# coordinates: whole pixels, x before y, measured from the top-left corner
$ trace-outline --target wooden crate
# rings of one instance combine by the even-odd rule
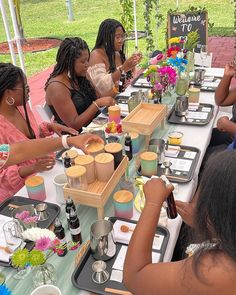
[[[64,192],[64,197],[67,199],[70,195],[70,198],[74,200],[77,203],[97,208],[98,219],[104,219],[104,207],[112,192],[118,183],[120,179],[125,172],[128,164],[128,159],[125,155],[123,159],[117,168],[112,175],[108,182],[101,182],[97,180],[94,182],[88,185],[88,189],[86,191],[69,187],[67,183],[63,188]]]
[[[147,135],[151,135],[156,127],[165,120],[167,111],[167,106],[162,104],[158,104],[140,103],[127,117],[122,120],[122,129],[126,132],[132,132],[130,131],[136,132],[140,134]]]

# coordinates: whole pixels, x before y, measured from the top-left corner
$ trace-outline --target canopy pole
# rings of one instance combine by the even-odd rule
[[[135,49],[137,52],[138,48],[138,40],[137,27],[137,23],[136,8],[136,0],[133,0],[133,7],[134,21],[134,25],[135,41]]]

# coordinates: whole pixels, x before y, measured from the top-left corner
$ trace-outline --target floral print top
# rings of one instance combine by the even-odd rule
[[[8,144],[1,144],[0,147],[0,168],[2,168],[6,162],[9,156],[9,152],[10,148]]]

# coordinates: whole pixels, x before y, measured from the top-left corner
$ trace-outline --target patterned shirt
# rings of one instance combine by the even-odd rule
[[[8,144],[1,144],[0,147],[0,170],[3,167],[7,160],[9,156],[9,152],[10,148]]]

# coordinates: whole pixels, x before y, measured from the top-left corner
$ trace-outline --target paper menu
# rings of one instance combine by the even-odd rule
[[[128,247],[129,246],[122,246],[120,250],[112,267],[113,269],[122,270],[123,270],[124,266],[124,263]],[[161,254],[156,252],[152,252],[152,263],[158,263],[160,261],[161,255]]]
[[[208,116],[208,112],[200,112],[196,111],[196,112],[189,111],[186,116],[187,119],[195,119],[206,120]]]
[[[188,172],[188,170],[189,172],[192,164],[192,160],[185,159],[171,158],[166,157],[165,159],[166,161],[168,160],[172,163],[171,168],[171,170],[184,171]],[[163,164],[162,167],[164,168]]]

